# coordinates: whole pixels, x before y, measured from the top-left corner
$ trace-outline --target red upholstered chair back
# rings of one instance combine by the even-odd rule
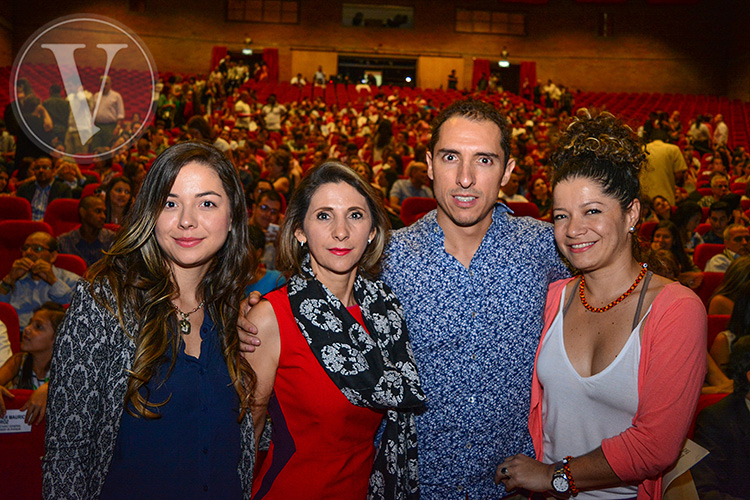
[[[95,195],[96,191],[101,185],[100,183],[91,183],[93,184],[88,184],[83,187],[81,195],[81,199],[82,199],[88,196]]]
[[[9,303],[0,303],[0,319],[6,327],[11,349],[14,354],[21,352],[20,351],[20,332],[19,319],[16,311]]]
[[[655,230],[658,223],[654,221],[650,221],[648,222],[643,222],[640,227],[638,236],[641,243],[645,247],[649,246],[653,236]]]
[[[702,236],[709,232],[711,229],[711,227],[709,223],[702,223],[697,226],[696,231],[696,232]]]
[[[710,207],[701,207],[702,211],[701,223],[705,223],[708,219],[710,215]]]
[[[54,264],[57,267],[75,273],[82,277],[86,274],[87,266],[84,260],[80,256],[69,254],[58,254]]]
[[[49,224],[40,221],[10,220],[8,221],[0,221],[0,276],[4,277],[10,269],[14,261],[21,257],[21,247],[28,236],[35,232],[46,232],[53,235],[52,230]]]
[[[406,199],[402,202],[400,217],[404,224],[408,226],[415,222],[427,213],[437,207],[437,203],[434,198],[420,197],[411,197]]]
[[[704,243],[698,245],[695,249],[693,257],[693,260],[695,264],[701,271],[704,270],[707,263],[712,257],[723,252],[725,248],[723,244],[714,244]]]
[[[56,199],[49,203],[45,212],[44,221],[52,227],[54,236],[58,236],[73,229],[80,224],[78,209],[79,200],[73,199]]]
[[[8,433],[0,434],[0,467],[4,479],[0,496],[4,498],[18,500],[37,500],[42,497],[42,475],[41,458],[44,453],[45,420],[41,424],[32,426],[31,432],[19,433]],[[31,390],[12,390],[13,399],[4,398],[4,402],[7,409],[20,409],[27,401],[32,392]]]
[[[8,196],[0,196],[0,220],[32,220],[32,215],[31,206],[28,200],[22,197]]]
[[[709,349],[710,349],[717,335],[721,332],[727,329],[728,324],[730,319],[730,315],[708,315],[707,317],[708,321],[707,326],[707,345]]]
[[[687,437],[688,438],[692,439],[694,432],[696,422],[698,416],[701,411],[707,407],[720,401],[729,394],[723,393],[718,394],[700,394],[698,404],[689,429]]]
[[[504,202],[513,211],[515,216],[527,216],[539,219],[539,210],[535,203],[529,202]]]
[[[710,297],[724,278],[724,273],[716,272],[702,272],[703,278],[700,286],[695,291],[704,304],[707,311]]]

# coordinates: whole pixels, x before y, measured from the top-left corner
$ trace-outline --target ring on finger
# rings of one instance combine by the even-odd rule
[[[507,477],[510,478],[509,472],[507,467],[503,467],[500,472]]]

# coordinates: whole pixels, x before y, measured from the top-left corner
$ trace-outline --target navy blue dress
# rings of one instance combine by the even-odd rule
[[[231,383],[226,364],[223,359],[217,332],[213,322],[206,313],[200,331],[202,341],[199,359],[186,354],[182,342],[173,371],[165,381],[170,362],[163,363],[147,386],[150,393],[147,400],[157,403],[167,401],[163,406],[150,409],[161,415],[158,419],[135,418],[124,410],[114,454],[101,495],[101,500],[144,498],[176,499],[181,500],[203,498],[242,499],[242,491],[238,470],[240,455],[239,399]]]

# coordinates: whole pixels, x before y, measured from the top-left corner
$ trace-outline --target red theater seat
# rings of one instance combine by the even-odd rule
[[[415,222],[427,213],[437,207],[437,203],[434,198],[420,197],[411,197],[406,199],[402,202],[400,217],[404,224],[408,226]]]
[[[0,497],[15,500],[37,500],[42,498],[42,475],[41,458],[44,454],[44,440],[46,420],[40,424],[31,426],[31,432],[19,433],[8,433],[0,434],[0,469],[4,478],[0,493]],[[3,398],[7,409],[20,409],[27,401],[33,391],[29,390],[12,390],[13,398]]]
[[[44,217],[44,222],[48,223],[53,228],[53,233],[56,237],[73,229],[80,224],[78,209],[79,200],[71,199],[57,199],[50,202],[47,207]]]
[[[723,244],[712,244],[704,243],[698,245],[695,249],[693,257],[693,260],[696,266],[702,271],[704,270],[707,263],[712,257],[722,252],[725,248]]]
[[[21,197],[9,196],[0,196],[0,220],[26,220],[30,221],[32,217],[31,205],[27,199]]]
[[[86,274],[87,268],[85,261],[80,256],[69,254],[58,254],[54,264],[57,267],[74,273],[82,277]]]
[[[6,327],[11,349],[14,354],[15,354],[20,352],[20,332],[19,319],[16,310],[10,304],[4,303],[0,303],[0,319]]]

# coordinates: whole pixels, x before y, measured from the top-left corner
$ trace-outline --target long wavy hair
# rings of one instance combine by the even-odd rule
[[[125,217],[134,204],[134,186],[132,181],[130,178],[123,176],[114,176],[107,185],[104,191],[105,195],[106,221],[111,223],[112,213],[111,193],[117,183],[125,183],[130,187],[131,196],[123,211]]]
[[[709,303],[716,295],[721,295],[726,297],[736,304],[739,295],[743,286],[750,282],[750,256],[742,256],[732,261],[725,273],[723,279],[710,298]]]
[[[46,313],[46,317],[56,335],[58,327],[62,321],[65,314],[65,309],[59,304],[52,302],[45,302],[42,306],[33,311],[36,313],[42,311]],[[18,381],[16,385],[16,389],[36,389],[33,385],[33,355],[27,355],[20,370]],[[45,372],[49,372],[51,362],[45,366]]]
[[[243,412],[251,405],[256,375],[240,355],[237,331],[238,306],[244,295],[244,288],[252,275],[247,230],[247,213],[241,182],[231,162],[216,148],[201,142],[185,142],[166,149],[154,162],[145,179],[140,193],[128,214],[110,250],[90,271],[90,282],[110,286],[94,287],[94,298],[118,318],[121,326],[135,342],[136,350],[125,396],[125,408],[131,415],[157,419],[158,414],[148,409],[165,404],[150,401],[146,386],[166,358],[167,348],[171,354],[170,374],[174,366],[180,341],[172,299],[179,294],[167,257],[158,244],[155,233],[155,227],[176,178],[183,166],[196,163],[212,168],[218,174],[231,206],[231,229],[224,244],[213,258],[198,288],[198,294],[205,301],[206,313],[216,322],[223,356],[235,389],[239,395]],[[110,287],[116,300],[116,311],[112,308],[104,293]],[[136,331],[128,331],[126,318],[138,317]]]
[[[685,251],[684,246],[683,238],[677,226],[669,220],[663,220],[657,224],[652,234],[651,243],[652,243],[657,230],[662,229],[666,229],[669,231],[672,238],[672,245],[668,250],[673,253],[678,262],[681,272],[688,272],[692,268],[693,264],[690,258]]]

